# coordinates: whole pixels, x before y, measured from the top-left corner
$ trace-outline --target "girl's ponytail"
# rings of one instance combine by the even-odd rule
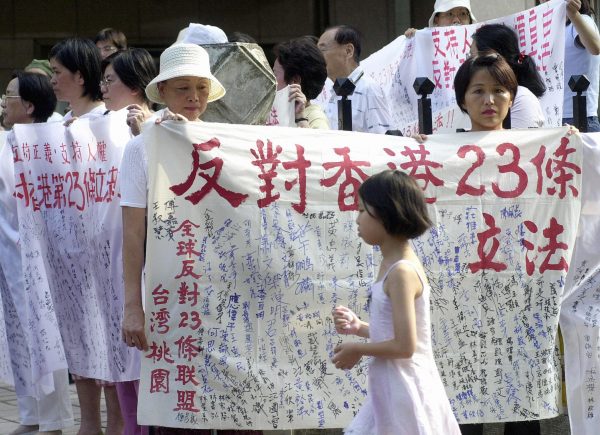
[[[538,71],[534,59],[524,53],[515,54],[511,59],[507,59],[512,68],[515,73],[519,85],[527,88],[538,98],[542,96],[546,91],[546,87]]]

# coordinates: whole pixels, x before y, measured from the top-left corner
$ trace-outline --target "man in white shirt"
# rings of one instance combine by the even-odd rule
[[[337,78],[350,78],[356,85],[355,91],[349,98],[352,102],[352,130],[371,133],[384,133],[388,130],[393,129],[387,99],[379,85],[362,71],[359,65],[361,49],[361,37],[359,31],[349,26],[342,25],[329,28],[322,34],[318,42],[318,46],[324,56],[327,66],[327,72],[328,78],[335,82]],[[338,102],[341,98],[333,93],[328,101],[324,104],[323,109],[327,115],[331,129],[338,129]]]

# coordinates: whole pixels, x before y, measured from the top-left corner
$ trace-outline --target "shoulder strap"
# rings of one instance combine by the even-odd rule
[[[394,269],[397,265],[402,263],[410,265],[415,271],[420,281],[423,288],[425,288],[425,282],[417,265],[411,261],[402,259],[396,262],[389,267],[384,276],[381,282],[385,282],[390,271]]]

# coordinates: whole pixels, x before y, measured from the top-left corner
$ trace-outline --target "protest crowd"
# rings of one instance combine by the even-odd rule
[[[3,85],[0,148],[0,380],[15,386],[21,423],[9,435],[60,434],[74,424],[68,384],[74,382],[82,415],[78,435],[128,435],[151,434],[262,434],[274,429],[339,428],[356,435],[439,434],[484,434],[484,423],[504,423],[504,434],[541,434],[540,420],[568,413],[573,434],[600,433],[599,389],[600,357],[600,255],[591,241],[597,224],[592,172],[599,135],[600,36],[589,0],[543,0],[532,10],[478,24],[468,0],[436,0],[427,29],[410,29],[377,53],[363,60],[361,30],[343,23],[275,45],[272,66],[252,36],[193,23],[155,60],[147,50],[128,46],[126,35],[113,28],[102,29],[94,39],[68,38],[53,46],[47,59],[34,59]],[[268,104],[240,107],[256,74]],[[538,37],[525,40],[522,16],[539,18]],[[222,50],[252,59],[247,63],[216,65]],[[228,165],[249,155],[258,174],[252,182],[247,167]],[[426,161],[426,175],[392,158]],[[332,169],[350,178],[334,195],[338,178],[326,178]],[[428,78],[432,87],[419,98],[412,85]],[[499,158],[493,172],[479,171],[487,159]],[[296,177],[274,186],[277,175],[293,171]],[[362,151],[354,143],[381,144],[381,150]],[[254,126],[229,123],[242,112]],[[566,402],[561,392],[563,364],[567,365]],[[107,410],[105,427],[99,414],[102,397]],[[581,325],[566,315],[583,312]],[[186,142],[187,148],[171,147],[171,141]],[[423,116],[434,129],[423,132]],[[465,45],[458,47],[456,35],[464,35]],[[324,162],[334,155],[345,164]],[[247,74],[248,63],[259,72]]]

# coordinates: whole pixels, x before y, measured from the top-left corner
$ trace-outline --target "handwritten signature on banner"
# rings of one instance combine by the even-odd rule
[[[181,427],[297,428],[345,426],[364,400],[366,361],[353,371],[341,372],[330,366],[329,355],[341,338],[334,331],[330,311],[337,303],[346,304],[368,319],[367,290],[378,262],[378,253],[355,237],[356,190],[364,178],[386,168],[397,168],[416,176],[428,197],[436,226],[413,244],[427,270],[432,288],[432,325],[434,349],[453,409],[461,422],[496,421],[555,416],[560,406],[558,366],[553,353],[561,294],[574,240],[581,193],[581,158],[578,135],[568,136],[565,129],[490,134],[434,135],[423,145],[406,139],[342,132],[299,132],[295,129],[259,127],[188,126],[185,133],[170,125],[147,131],[150,177],[146,297],[150,348],[143,361],[141,388],[149,397],[139,410],[142,423]],[[158,149],[169,143],[168,157]]]

